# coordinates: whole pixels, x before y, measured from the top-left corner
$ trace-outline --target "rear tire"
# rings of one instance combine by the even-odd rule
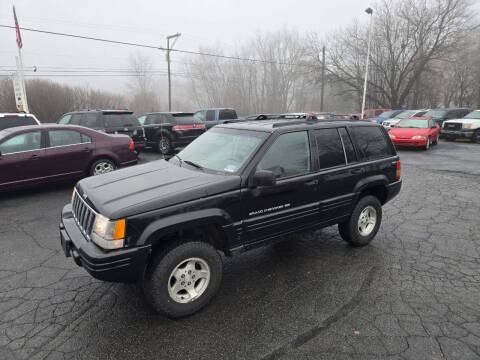
[[[173,152],[173,148],[172,146],[170,137],[166,135],[162,135],[164,136],[159,137],[157,144],[157,150],[163,155],[169,155]]]
[[[109,159],[103,158],[94,162],[91,166],[89,170],[89,174],[90,176],[94,176],[104,174],[115,170],[116,166],[114,162]]]
[[[176,318],[191,315],[207,305],[217,292],[220,286],[222,277],[222,263],[220,255],[214,247],[204,242],[189,242],[178,244],[172,248],[157,254],[149,267],[142,285],[147,300],[157,312],[171,318]]]
[[[339,233],[343,239],[353,246],[364,246],[369,244],[375,236],[380,226],[382,217],[382,209],[380,201],[375,196],[367,195],[360,199],[354,209],[348,221],[338,224]]]

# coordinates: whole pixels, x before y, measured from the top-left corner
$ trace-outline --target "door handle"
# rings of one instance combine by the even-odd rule
[[[84,148],[83,151],[89,153],[87,152],[91,152],[91,149],[89,148]]]
[[[314,180],[309,181],[304,184],[307,186],[313,186],[318,185],[319,182],[318,179],[314,179]]]
[[[38,155],[33,155],[29,158],[32,160],[39,160],[40,158],[40,156]]]
[[[354,174],[359,174],[363,172],[363,169],[361,168],[355,168],[357,169],[353,169],[352,172]]]

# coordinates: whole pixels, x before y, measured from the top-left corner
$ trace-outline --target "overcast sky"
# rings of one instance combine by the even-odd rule
[[[184,0],[180,1],[138,0],[0,0],[0,24],[13,25],[12,5],[16,6],[20,26],[145,44],[165,46],[165,36],[177,32],[183,33],[175,46],[180,49],[197,50],[200,46],[214,48],[220,53],[228,53],[227,49],[258,32],[274,31],[286,27],[303,32],[329,33],[358,18],[367,24],[368,16],[363,11],[374,1],[366,0],[219,0]],[[37,66],[39,72],[65,70],[77,71],[82,70],[127,69],[129,55],[140,51],[148,55],[154,62],[155,69],[161,70],[166,69],[165,54],[157,50],[140,50],[136,48],[34,33],[23,31],[23,56],[25,67]],[[116,91],[125,91],[128,77],[50,77],[59,81]],[[0,71],[14,68],[17,51],[14,30],[0,28]],[[176,53],[172,58],[173,71],[183,71],[182,56]]]

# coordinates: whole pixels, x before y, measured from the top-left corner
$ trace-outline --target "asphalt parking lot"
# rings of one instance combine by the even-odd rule
[[[335,227],[293,236],[286,241],[226,260],[223,283],[218,295],[206,309],[188,318],[172,321],[156,315],[145,303],[137,286],[106,283],[95,280],[63,255],[59,244],[58,223],[60,210],[70,199],[73,183],[20,191],[0,196],[0,359],[354,359],[480,359],[480,146],[467,143],[442,142],[428,151],[401,150],[404,184],[400,195],[384,207],[383,224],[375,240],[366,248],[352,248],[342,242]],[[142,162],[159,157],[153,153],[141,154]]]

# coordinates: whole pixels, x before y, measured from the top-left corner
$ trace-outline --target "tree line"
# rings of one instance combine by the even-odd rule
[[[197,108],[214,107],[233,107],[241,114],[291,112],[295,111],[320,110],[322,67],[325,67],[324,92],[325,111],[360,113],[367,47],[368,23],[353,21],[331,34],[303,33],[288,29],[258,34],[238,45],[228,55],[239,58],[259,59],[263,62],[200,56],[184,58],[184,79],[175,78],[173,86],[173,108],[179,110],[192,111]],[[382,0],[374,4],[370,64],[366,107],[406,108],[431,108],[443,106],[467,106],[480,108],[480,33],[479,20],[471,0]],[[138,113],[166,110],[166,90],[153,77],[152,62],[147,56],[137,54],[131,57],[129,66],[135,77],[129,81],[124,94],[115,94],[83,87],[73,87],[42,79],[27,80],[27,92],[30,109],[43,122],[56,121],[63,113],[74,110],[93,108],[129,108]],[[0,79],[0,111],[16,111],[11,79],[4,77]],[[227,54],[223,48],[200,48],[201,52]],[[324,65],[321,56],[322,47],[326,48],[326,60]]]

